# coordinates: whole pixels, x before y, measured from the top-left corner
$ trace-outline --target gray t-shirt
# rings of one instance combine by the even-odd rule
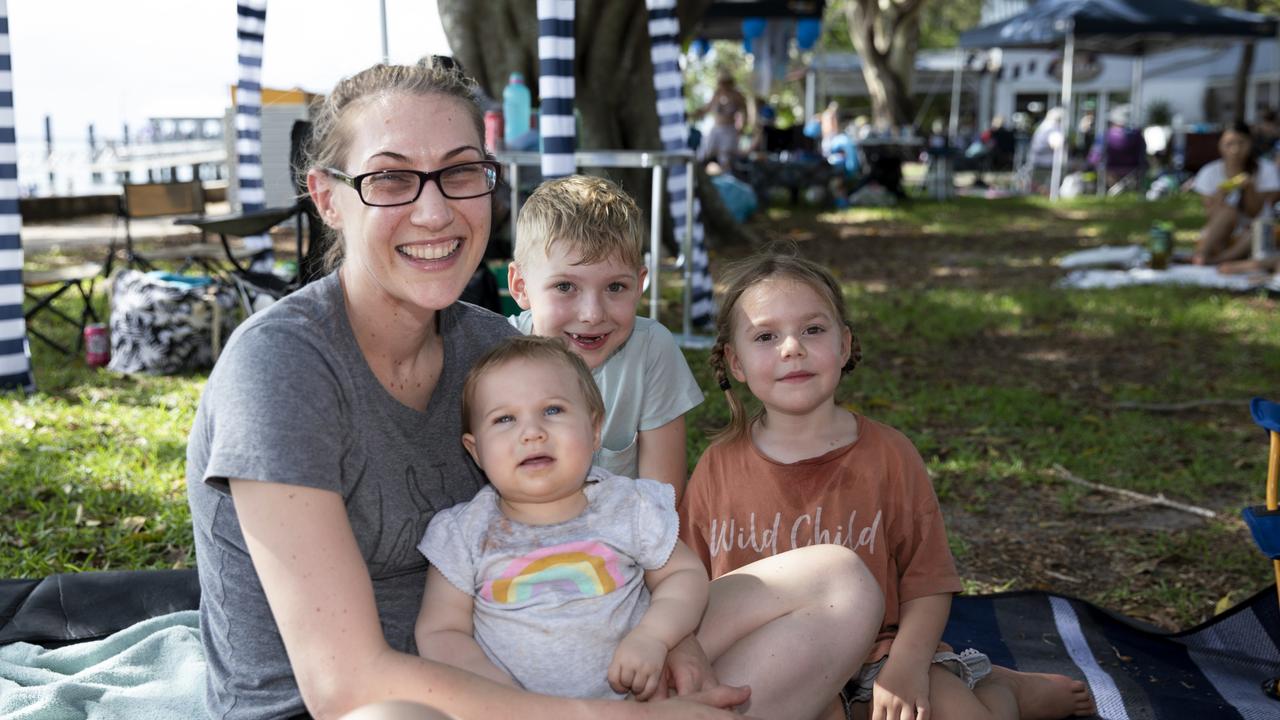
[[[489,485],[468,502],[437,513],[418,548],[451,584],[474,598],[474,638],[490,659],[529,691],[567,697],[622,698],[608,686],[607,671],[618,643],[637,624],[650,604],[643,571],[664,567],[676,544],[678,523],[672,486],[648,479],[632,480],[593,466],[585,488],[589,506],[578,516],[563,523],[544,526],[527,525],[504,517],[499,507],[499,496]]]
[[[444,350],[442,373],[425,413],[402,405],[379,383],[360,351],[348,321],[342,289],[335,272],[246,320],[233,334],[208,380],[188,442],[187,480],[201,587],[201,631],[208,662],[207,704],[213,718],[279,718],[305,711],[284,647],[245,545],[226,479],[233,477],[331,490],[342,495],[359,548],[368,566],[387,643],[398,650],[414,654],[413,628],[425,581],[426,562],[415,548],[434,512],[470,499],[485,481],[461,445],[460,395],[463,379],[476,358],[500,339],[515,333],[499,315],[459,302],[438,314]]]
[[[638,476],[638,432],[657,429],[680,417],[702,402],[703,394],[673,336],[667,328],[651,318],[637,317],[631,334],[620,348],[591,373],[601,392],[606,411],[602,432],[601,447],[593,458],[594,463],[614,473],[629,477]],[[531,310],[509,318],[511,324],[525,334],[533,334],[533,320]]]

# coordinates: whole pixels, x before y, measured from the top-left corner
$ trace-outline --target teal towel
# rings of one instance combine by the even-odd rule
[[[206,665],[200,640],[198,611],[183,611],[146,620],[103,639],[52,649],[21,642],[0,647],[0,718],[7,720],[83,720],[93,718],[127,718],[134,720],[199,718],[207,714],[203,703]]]

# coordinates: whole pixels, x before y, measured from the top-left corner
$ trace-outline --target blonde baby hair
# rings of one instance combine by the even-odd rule
[[[603,421],[605,410],[602,397],[595,380],[582,358],[569,350],[565,342],[560,337],[516,336],[506,338],[487,351],[471,368],[464,382],[462,398],[462,427],[464,434],[472,431],[472,415],[476,385],[488,373],[501,371],[506,365],[517,360],[539,361],[570,366],[575,372],[576,379],[593,422],[598,425]]]

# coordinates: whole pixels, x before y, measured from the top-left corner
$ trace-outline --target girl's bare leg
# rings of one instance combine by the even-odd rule
[[[698,636],[722,683],[751,686],[751,698],[745,712],[753,717],[805,719],[818,717],[864,662],[883,619],[883,595],[871,574],[853,552],[841,546],[819,545],[794,550],[752,563],[713,581],[709,602]]]
[[[412,702],[400,700],[391,700],[363,706],[342,716],[341,720],[456,720],[453,716],[427,706]]]
[[[1234,207],[1225,206],[1217,209],[1209,217],[1199,235],[1193,257],[1196,264],[1213,264],[1219,261],[1219,257],[1232,243],[1232,236],[1236,229],[1239,213]]]

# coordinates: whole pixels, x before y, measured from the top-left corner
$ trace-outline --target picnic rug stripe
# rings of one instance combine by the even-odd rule
[[[665,151],[688,150],[688,129],[685,117],[682,78],[679,66],[678,25],[675,0],[646,0],[659,124],[659,134]],[[677,243],[683,252],[686,240],[686,218],[692,213],[692,254],[684,260],[691,264],[691,323],[697,327],[704,327],[713,322],[715,311],[700,204],[695,195],[692,208],[686,207],[686,191],[690,181],[686,165],[670,166],[666,187],[671,218]]]
[[[267,0],[237,0],[238,77],[235,118],[237,198],[244,213],[265,209],[265,191],[262,178],[261,144],[262,64],[266,22]],[[271,251],[272,245],[268,235],[262,234],[243,238],[246,247],[261,252],[254,259],[253,270],[268,272],[274,263]]]
[[[541,171],[545,180],[573,174],[576,168],[574,157],[576,137],[576,125],[573,109],[575,91],[574,64],[575,43],[574,32],[575,0],[537,0],[537,13],[539,28],[539,95],[541,103],[539,114],[539,132],[542,144]]]
[[[0,351],[0,389],[19,389],[29,392],[35,392],[35,382],[31,370],[30,353],[23,310],[23,293],[22,272],[24,257],[21,242],[21,216],[18,210],[18,189],[16,163],[15,122],[7,9],[7,0],[0,0],[0,206],[0,270],[4,275],[0,288]]]
[[[1032,591],[956,597],[944,640],[958,649],[972,647],[987,653],[996,664],[1028,672],[1060,673],[1088,682],[1099,707],[1098,717],[1108,720],[1215,720],[1280,718],[1280,702],[1265,696],[1261,683],[1280,674],[1280,613],[1275,588],[1267,588],[1227,611],[1194,628],[1172,634],[1074,598]]]

